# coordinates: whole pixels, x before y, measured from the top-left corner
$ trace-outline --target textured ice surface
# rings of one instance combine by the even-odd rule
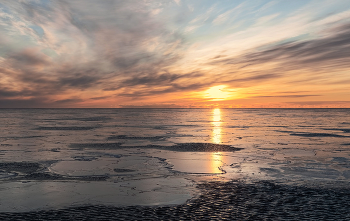
[[[349,133],[350,117],[350,109],[224,109],[218,110],[202,109],[15,109],[0,109],[0,211],[23,211],[90,204],[123,205],[149,205],[181,203],[197,194],[195,190],[193,181],[203,181],[239,179],[247,183],[265,180],[293,185],[309,183],[323,184],[331,182],[333,186],[350,182],[350,137]]]

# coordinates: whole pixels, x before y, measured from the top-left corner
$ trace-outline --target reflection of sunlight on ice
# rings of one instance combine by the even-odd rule
[[[221,142],[221,128],[214,128],[213,131],[213,135],[212,139],[213,143],[218,144],[222,143]]]
[[[221,121],[221,110],[218,108],[217,108],[213,110],[213,115],[212,122],[211,122],[213,126],[212,135],[212,142],[216,144],[220,144],[222,142],[221,137],[222,130],[221,127],[222,122]],[[216,153],[212,153],[211,160],[211,166],[213,173],[217,173],[218,172],[218,168],[222,166],[222,157],[220,152],[214,152]]]
[[[223,163],[222,160],[222,156],[220,152],[215,152],[211,154],[211,167],[212,173],[220,173],[221,171],[219,170],[220,166],[221,168]]]
[[[212,131],[212,142],[216,144],[220,144],[221,142],[221,123],[222,125],[221,118],[221,112],[219,108],[213,110],[213,115],[212,124],[214,127]]]

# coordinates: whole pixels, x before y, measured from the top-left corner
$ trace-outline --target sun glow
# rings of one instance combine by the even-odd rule
[[[204,92],[204,97],[207,98],[214,100],[224,100],[230,97],[231,96],[230,91],[226,89],[228,87],[225,85],[217,85],[219,86],[214,86],[210,88]]]

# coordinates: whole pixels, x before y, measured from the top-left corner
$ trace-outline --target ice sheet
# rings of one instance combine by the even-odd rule
[[[325,183],[330,182],[334,185],[350,181],[350,137],[349,133],[350,113],[348,109],[293,109],[151,109],[147,110],[137,109],[36,109],[0,109],[0,115],[0,211],[22,211],[90,204],[127,205],[152,205],[178,203],[184,202],[197,194],[195,186],[201,181],[240,179],[243,182],[254,182],[264,180],[281,183]]]

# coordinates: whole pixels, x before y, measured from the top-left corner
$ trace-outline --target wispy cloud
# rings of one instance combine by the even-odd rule
[[[168,30],[163,23],[154,18],[154,9],[135,1],[108,1],[98,3],[94,1],[71,1],[49,2],[44,6],[33,1],[23,1],[21,2],[4,2],[1,17],[3,21],[2,30],[11,35],[29,37],[26,44],[18,48],[16,39],[10,42],[10,52],[6,54],[1,62],[2,72],[10,81],[17,82],[12,85],[18,96],[26,96],[28,90],[33,92],[40,91],[44,94],[64,94],[67,90],[74,89],[85,90],[98,87],[102,88],[114,81],[119,86],[118,81],[131,75],[136,76],[151,74],[157,75],[158,71],[162,70],[178,59],[178,50],[183,44],[183,37],[178,33]],[[42,36],[36,32],[34,26],[43,31]],[[149,44],[155,44],[154,50],[149,50]],[[156,41],[150,42],[151,39],[157,39]],[[13,75],[7,74],[12,71]]]
[[[181,100],[185,102],[209,102],[199,95],[212,86],[226,85],[230,88],[237,88],[237,96],[275,100],[279,98],[292,99],[330,99],[336,101],[336,96],[346,96],[348,91],[350,55],[350,10],[345,1],[300,1],[295,3],[275,1],[260,3],[244,1],[224,1],[214,2],[207,0],[175,1],[164,1],[112,0],[104,1],[84,0],[40,1],[32,0],[10,1],[0,0],[0,107],[54,107],[107,105],[117,99],[120,105],[135,105],[142,102],[156,102],[167,104],[181,105]],[[308,94],[303,92],[283,94],[284,90],[304,91],[300,85],[308,87]],[[319,85],[327,86],[327,91],[320,91]],[[338,86],[337,95],[332,95],[330,91],[334,90]],[[197,98],[190,96],[197,94]]]
[[[243,2],[234,8],[227,11],[217,16],[212,22],[213,24],[218,25],[225,23],[227,20],[232,19],[233,19],[238,16],[238,15],[241,11],[241,10],[244,6],[246,3]]]
[[[277,63],[282,67],[284,71],[319,68],[324,72],[329,72],[331,67],[332,71],[344,69],[349,69],[350,53],[350,23],[346,23],[332,28],[334,34],[330,34],[324,37],[308,40],[294,41],[278,44],[274,46],[266,46],[266,49],[256,49],[237,57],[227,57],[216,59],[210,63],[217,65],[240,65],[239,67],[244,68],[250,66],[256,66],[269,63]]]

